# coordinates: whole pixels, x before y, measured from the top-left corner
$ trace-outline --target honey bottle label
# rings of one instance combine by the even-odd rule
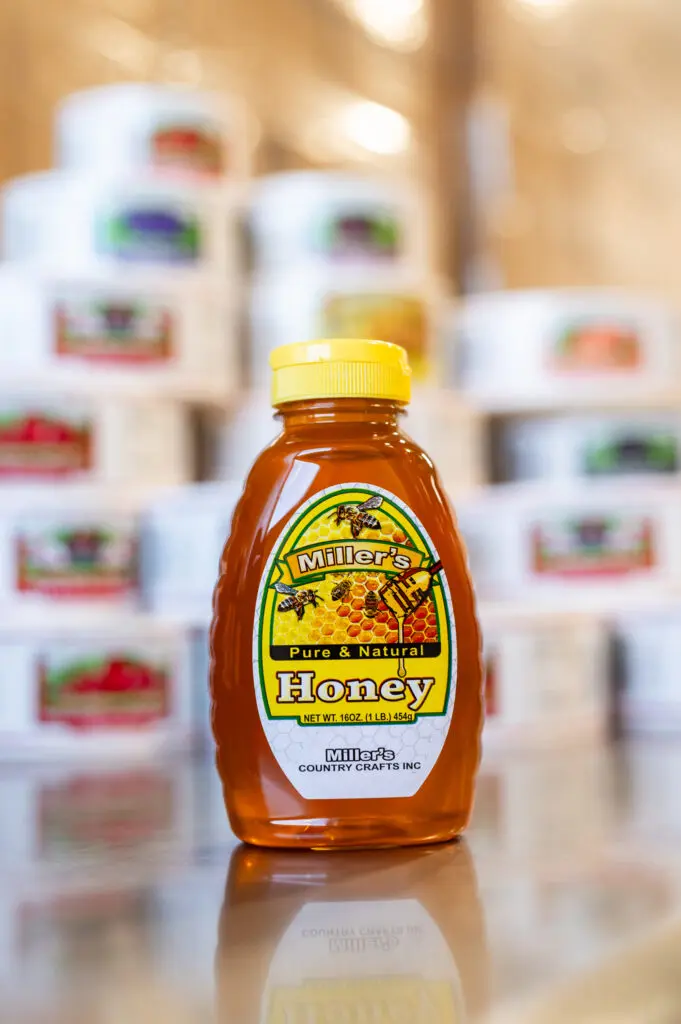
[[[456,631],[450,591],[441,561],[424,527],[409,508],[393,494],[366,484],[354,483],[323,490],[302,505],[283,532],[265,567],[257,600],[253,651],[256,697],[263,728],[277,763],[304,799],[337,799],[407,797],[416,793],[431,772],[441,752],[451,724],[456,686]]]

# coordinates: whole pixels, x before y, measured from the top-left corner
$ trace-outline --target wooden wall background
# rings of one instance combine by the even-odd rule
[[[0,9],[0,179],[48,167],[52,164],[52,122],[55,105],[67,93],[99,84],[123,80],[183,82],[210,89],[229,90],[245,98],[256,116],[260,138],[258,169],[307,166],[377,166],[390,173],[410,176],[421,183],[430,199],[436,236],[435,252],[440,268],[456,279],[461,258],[456,193],[462,182],[451,163],[460,163],[463,141],[462,101],[467,87],[465,62],[452,59],[455,47],[460,45],[468,0],[435,0],[424,9],[432,27],[421,47],[405,51],[380,44],[347,15],[340,0],[3,0]],[[412,146],[401,156],[381,158],[349,148],[329,127],[341,105],[355,99],[367,99],[399,111],[412,127]]]
[[[406,53],[377,43],[342,11],[342,0],[3,0],[0,10],[0,179],[51,165],[52,111],[63,94],[96,84],[126,79],[176,81],[237,92],[252,106],[260,129],[259,169],[311,166],[363,165],[417,178],[430,200],[437,264],[454,282],[463,279],[470,286],[624,285],[681,297],[681,272],[676,252],[681,230],[681,118],[676,97],[681,93],[681,4],[676,0],[433,0],[427,6],[431,29],[422,46]],[[412,145],[399,157],[381,158],[349,149],[328,129],[335,111],[351,99],[365,98],[395,109],[410,121]],[[472,188],[466,169],[466,138],[471,152]],[[464,117],[474,89],[467,126]]]
[[[479,233],[470,277],[478,283],[503,283],[509,286],[619,285],[662,293],[675,300],[681,299],[681,263],[677,255],[681,230],[681,3],[673,0],[478,0],[479,85],[474,120],[478,141],[477,206]]]

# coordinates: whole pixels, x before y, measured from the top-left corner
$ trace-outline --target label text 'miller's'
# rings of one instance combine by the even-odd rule
[[[353,565],[382,567],[387,559],[395,569],[401,571],[412,567],[412,561],[409,555],[400,552],[396,546],[390,546],[387,551],[382,541],[375,545],[369,545],[360,548],[350,544],[315,549],[297,554],[298,571],[300,575],[329,568]]]

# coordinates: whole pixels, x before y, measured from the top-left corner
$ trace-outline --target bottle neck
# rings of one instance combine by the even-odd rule
[[[282,420],[285,432],[304,433],[317,433],[321,430],[340,428],[354,434],[365,433],[370,436],[396,432],[399,428],[398,417],[405,413],[405,404],[394,401],[362,398],[344,398],[330,399],[326,398],[286,403],[276,408],[276,416]]]

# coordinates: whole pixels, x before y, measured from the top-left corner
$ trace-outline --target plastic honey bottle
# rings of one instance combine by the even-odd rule
[[[480,641],[465,554],[441,483],[429,458],[399,427],[410,397],[410,371],[404,349],[381,341],[328,340],[284,346],[271,353],[273,404],[283,423],[283,432],[255,461],[236,509],[215,593],[211,645],[212,722],[227,810],[237,837],[264,846],[332,848],[389,846],[449,840],[466,828],[472,805],[482,719]]]

